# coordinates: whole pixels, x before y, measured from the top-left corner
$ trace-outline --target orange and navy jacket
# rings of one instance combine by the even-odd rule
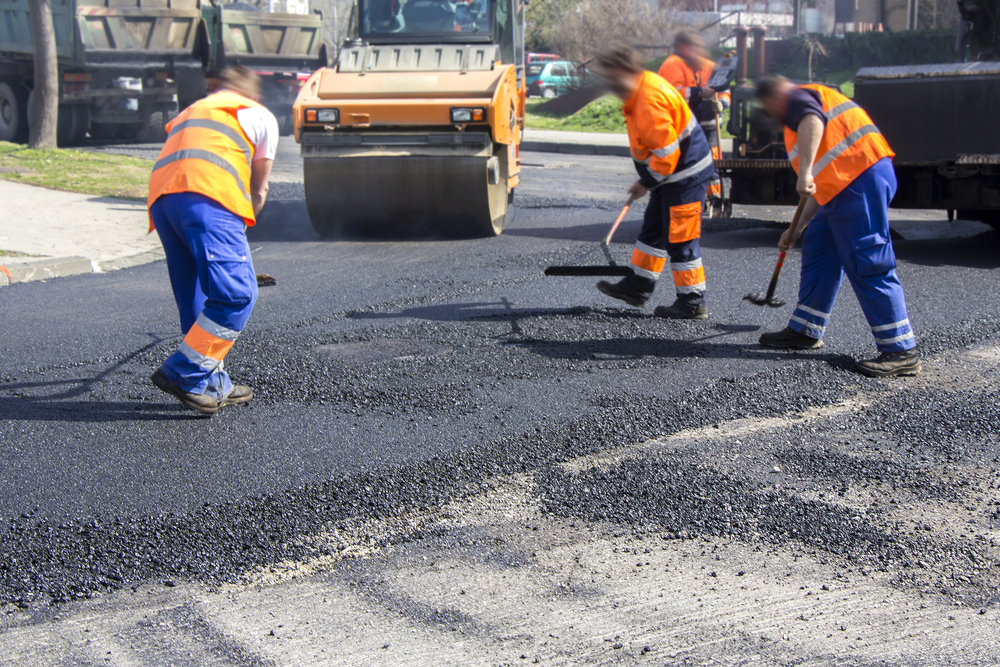
[[[677,91],[659,76],[651,72],[644,72],[637,90],[622,108],[629,137],[631,153],[642,183],[647,187],[667,186],[681,188],[708,181],[715,173],[713,158],[707,139],[695,119],[691,110]]]
[[[153,168],[150,180],[147,208],[151,207],[159,197],[170,193],[191,192],[198,193],[215,200],[227,209],[244,219],[247,225],[254,225],[255,219],[250,191],[251,164],[254,156],[254,148],[237,120],[237,112],[243,108],[261,106],[255,102],[234,92],[223,90],[200,100],[188,107],[167,125],[168,137]]]
[[[819,205],[825,204],[838,194],[867,169],[883,158],[895,156],[883,136],[864,110],[850,99],[833,89],[817,84],[806,84],[800,87],[819,93],[825,118],[825,128],[812,169],[816,190],[814,197]],[[786,150],[794,171],[799,174],[799,160],[796,130],[785,127],[784,134]]]
[[[675,54],[665,59],[659,70],[659,75],[678,90],[695,112],[699,123],[706,129],[715,129],[715,119],[710,106],[702,103],[701,90],[708,85],[714,70],[714,64],[710,59],[698,58],[697,69],[693,69],[686,60]],[[731,101],[731,94],[727,91],[721,91],[716,95],[724,108],[729,108]]]

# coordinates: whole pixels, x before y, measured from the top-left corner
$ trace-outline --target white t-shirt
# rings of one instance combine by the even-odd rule
[[[250,107],[237,110],[237,119],[241,127],[254,147],[254,161],[262,159],[275,159],[279,137],[279,128],[275,116],[267,109],[263,107]]]

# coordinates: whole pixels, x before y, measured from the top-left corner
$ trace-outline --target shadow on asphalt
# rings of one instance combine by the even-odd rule
[[[97,385],[113,373],[140,355],[151,349],[165,339],[151,335],[154,340],[120,359],[92,377],[77,377],[46,381],[5,383],[2,390],[15,395],[0,397],[0,419],[42,421],[84,422],[149,421],[205,418],[188,410],[172,399],[159,403],[120,402],[97,400],[72,400],[91,395]]]
[[[754,343],[744,343],[740,344],[715,342],[706,344],[703,339],[679,339],[639,337],[634,338],[584,339],[569,341],[555,341],[543,339],[530,339],[519,341],[509,341],[507,345],[525,348],[538,355],[552,359],[580,361],[623,360],[638,360],[644,358],[697,358],[730,359],[743,358],[770,359],[775,361],[802,360],[822,361],[841,369],[853,368],[854,359],[845,354],[774,350],[762,347]]]

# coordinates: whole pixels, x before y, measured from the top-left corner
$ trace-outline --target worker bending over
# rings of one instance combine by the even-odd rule
[[[275,117],[258,102],[262,83],[247,67],[226,67],[220,76],[222,89],[184,109],[167,127],[168,137],[151,174],[148,201],[149,215],[165,249],[168,271],[185,337],[179,347],[151,377],[153,384],[198,412],[211,415],[224,406],[249,401],[254,395],[249,387],[232,384],[222,362],[247,322],[257,296],[257,283],[245,232],[263,206],[278,139],[278,126]]]
[[[675,36],[672,55],[665,59],[659,70],[659,75],[678,90],[687,101],[697,121],[705,134],[715,159],[722,159],[716,121],[731,104],[731,94],[727,91],[717,91],[708,85],[716,65],[707,56],[707,50],[701,34],[694,30],[684,29]],[[722,188],[720,176],[716,174],[709,183],[707,189],[708,207],[721,212]]]
[[[797,190],[802,197],[809,197],[801,218],[809,226],[802,237],[802,225],[793,238],[787,230],[778,244],[785,251],[802,238],[802,264],[798,304],[786,329],[761,336],[760,343],[768,347],[810,349],[820,348],[845,272],[850,281],[868,321],[880,354],[876,359],[855,362],[858,371],[869,376],[917,375],[922,368],[896,267],[888,221],[888,205],[896,191],[897,184],[891,160],[894,153],[864,110],[834,89],[815,84],[796,86],[779,75],[770,75],[757,83],[757,95],[766,111],[784,124],[785,148],[798,177]]]
[[[631,262],[635,274],[615,283],[601,281],[596,286],[604,294],[641,308],[651,296],[669,257],[677,295],[674,305],[656,307],[654,315],[674,319],[707,319],[708,313],[705,299],[706,285],[699,241],[706,183],[716,174],[709,145],[690,108],[678,92],[658,75],[645,70],[637,53],[629,47],[620,47],[599,56],[596,64],[612,92],[624,101],[622,110],[639,179],[628,191],[638,198],[652,192]]]

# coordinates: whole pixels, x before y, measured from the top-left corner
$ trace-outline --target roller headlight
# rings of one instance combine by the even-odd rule
[[[483,122],[485,118],[485,109],[481,108],[451,108],[451,122],[457,123]]]

